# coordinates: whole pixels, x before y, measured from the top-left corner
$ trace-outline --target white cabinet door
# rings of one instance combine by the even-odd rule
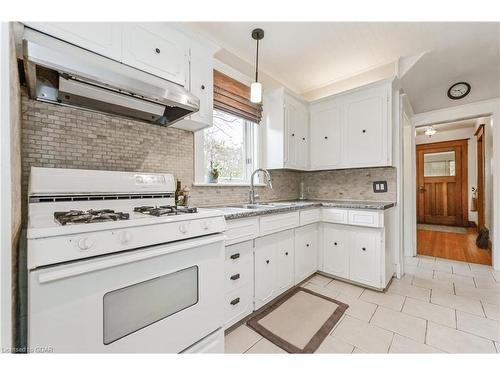
[[[275,256],[275,243],[272,238],[274,236],[270,236],[262,237],[255,240],[254,261],[254,280],[255,286],[254,293],[255,309],[257,309],[273,299],[276,295]]]
[[[382,86],[358,91],[342,97],[345,104],[344,119],[345,117],[344,134],[344,164],[349,167],[388,165],[388,156],[390,146],[387,141],[388,127],[388,106],[389,92],[387,86]]]
[[[323,266],[322,271],[340,277],[348,279],[349,277],[349,244],[351,233],[351,231],[349,227],[338,225],[325,223],[323,227],[323,244],[322,248],[323,254]]]
[[[349,263],[349,278],[353,281],[376,287],[381,287],[381,256],[380,251],[381,247],[382,233],[379,229],[357,228],[352,232],[351,241]]]
[[[342,112],[341,107],[337,102],[333,101],[328,103],[320,103],[318,106],[311,109],[311,123],[310,127],[311,139],[310,145],[311,155],[311,169],[321,169],[341,166],[342,159]]]
[[[186,82],[189,59],[189,48],[187,38],[180,32],[165,25],[154,25],[148,26],[136,24],[127,24],[124,26],[123,41],[123,63],[137,68],[184,86],[188,83]]]
[[[308,114],[307,107],[299,101],[286,94],[285,99],[285,167],[300,169],[306,169],[308,165],[308,155],[309,151],[308,144]]]
[[[314,224],[301,227],[295,230],[295,284],[297,284],[318,270],[318,266],[317,260],[318,256],[318,229],[317,224]]]
[[[190,120],[202,123],[207,127],[212,126],[213,118],[213,59],[211,55],[200,51],[191,51],[190,72],[190,92],[200,99],[200,110],[192,115]]]
[[[102,55],[121,62],[122,52],[122,24],[111,22],[27,22],[27,26],[88,50]]]
[[[275,245],[276,280],[276,294],[279,295],[294,285],[294,243],[293,232],[292,230],[279,233],[281,239],[278,240]]]

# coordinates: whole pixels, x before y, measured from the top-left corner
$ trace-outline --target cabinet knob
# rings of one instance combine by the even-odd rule
[[[285,252],[285,254],[287,257],[289,253],[287,252]]]
[[[337,246],[337,242],[334,242],[334,246]]]
[[[233,275],[229,278],[234,281],[235,280],[236,280],[240,278],[240,274],[239,273],[237,274]]]
[[[361,250],[366,251],[366,248],[364,247],[361,248],[363,249]]]
[[[296,135],[293,133],[290,135],[293,137]]]
[[[155,48],[155,52],[158,54],[160,54],[160,52],[161,52],[159,48]]]
[[[324,138],[325,140],[328,139],[328,136],[325,136]]]
[[[366,133],[366,130],[364,129],[363,128],[362,133]]]
[[[304,137],[301,139],[305,141],[306,138]]]
[[[234,306],[235,305],[239,303],[240,302],[240,298],[239,297],[235,299],[230,302],[230,304]]]
[[[266,260],[266,264],[269,264],[271,262],[268,260]]]
[[[205,89],[205,85],[201,85],[201,89],[204,90]]]
[[[310,245],[311,244],[306,244],[306,247],[309,247]]]
[[[229,257],[234,260],[239,258],[240,257],[240,253],[236,253],[234,254],[233,254]]]

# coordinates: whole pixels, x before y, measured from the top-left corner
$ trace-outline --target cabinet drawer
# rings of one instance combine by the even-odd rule
[[[348,220],[348,210],[344,209],[332,208],[323,208],[322,211],[322,217],[323,221],[332,223],[347,224]]]
[[[348,224],[361,226],[374,227],[383,227],[384,223],[383,222],[383,213],[375,211],[355,210],[349,210]]]
[[[256,216],[252,218],[238,219],[225,221],[227,225],[226,236],[226,246],[253,239],[259,237],[259,220]]]
[[[238,261],[234,262],[230,260],[226,260],[225,265],[225,291],[228,292],[236,289],[242,286],[247,283],[253,285],[253,260],[252,253],[244,256]]]
[[[224,328],[228,328],[251,313],[253,312],[253,294],[251,284],[247,284],[233,291],[226,293],[224,301]]]
[[[315,223],[320,221],[321,212],[319,208],[314,208],[316,209],[302,210],[300,212],[300,226],[303,226],[309,224]]]
[[[282,214],[265,216],[260,219],[260,235],[263,236],[285,230],[294,228],[299,226],[299,212],[288,213]]]

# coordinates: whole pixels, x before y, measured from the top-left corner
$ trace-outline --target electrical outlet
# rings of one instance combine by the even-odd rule
[[[373,184],[373,189],[374,193],[383,193],[387,192],[387,181],[374,181]]]

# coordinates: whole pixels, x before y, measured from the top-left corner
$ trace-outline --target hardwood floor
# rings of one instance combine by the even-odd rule
[[[478,248],[475,244],[477,233],[476,228],[468,228],[467,234],[452,233],[423,230],[417,230],[417,253],[420,255],[425,255],[468,262],[488,265],[492,265],[491,250]]]

